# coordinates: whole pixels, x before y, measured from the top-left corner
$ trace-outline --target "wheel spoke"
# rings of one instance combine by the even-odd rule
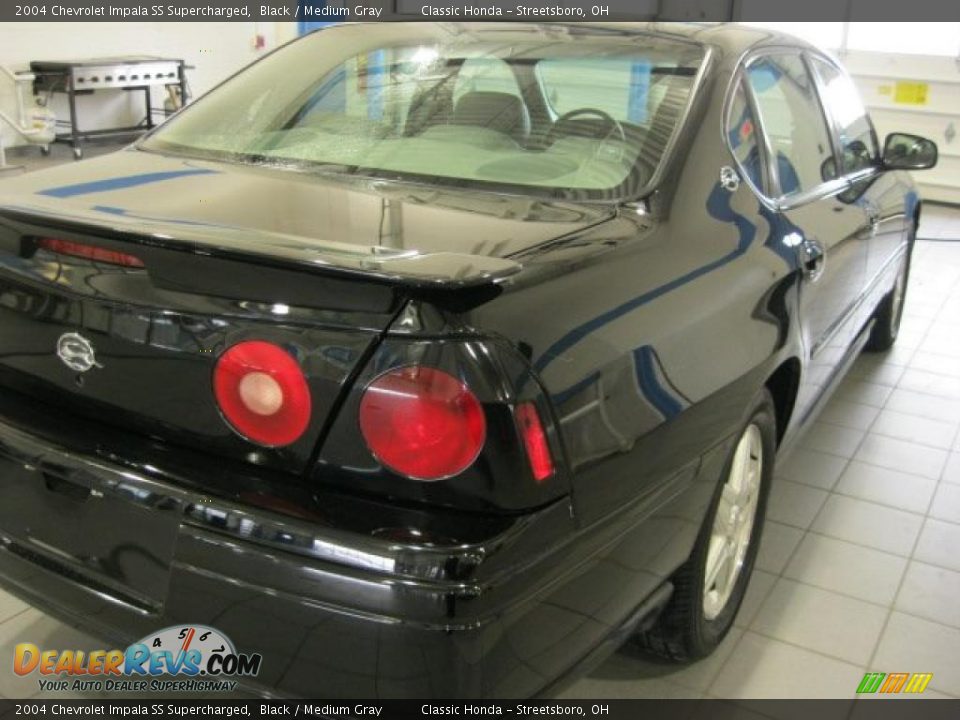
[[[725,485],[722,491],[720,502],[717,509],[713,532],[713,537],[730,537],[736,526],[736,517],[739,506],[739,496],[737,492],[728,485]]]
[[[740,576],[751,540],[763,472],[763,444],[762,435],[757,425],[751,423],[740,438],[731,459],[728,475],[720,491],[720,495],[714,515],[704,572],[703,599],[704,612],[708,619],[716,618],[727,605]]]
[[[707,569],[704,586],[705,590],[712,590],[717,582],[721,572],[728,564],[731,558],[732,550],[732,545],[728,542],[716,542],[716,551],[714,551],[714,543],[711,543],[711,552],[708,556]]]
[[[742,442],[738,447],[728,484],[734,486],[739,493],[742,491],[749,467],[749,452]]]

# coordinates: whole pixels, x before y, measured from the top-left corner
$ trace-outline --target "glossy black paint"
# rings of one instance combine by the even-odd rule
[[[46,520],[27,527],[20,518],[0,513],[0,576],[10,591],[122,644],[171,623],[202,622],[219,627],[244,651],[264,653],[260,692],[329,697],[524,697],[551,689],[668,595],[670,576],[688,557],[747,403],[765,383],[776,389],[782,447],[791,444],[860,349],[875,308],[892,287],[920,207],[908,175],[880,170],[791,209],[772,206],[743,181],[732,193],[720,185],[720,168],[735,164],[723,139],[726,95],[745,53],[793,42],[748,28],[667,28],[710,48],[707,65],[663,179],[653,194],[630,203],[581,205],[379,182],[341,181],[278,169],[235,166],[129,151],[8,181],[0,189],[0,460],[3,497]],[[462,374],[481,397],[496,433],[480,462],[459,477],[431,485],[398,478],[378,466],[357,433],[355,408],[365,383],[382,371],[414,360],[430,362]],[[307,370],[318,409],[307,438],[286,450],[258,449],[228,431],[209,396],[209,375],[217,353],[238,340],[263,336],[290,345]],[[506,410],[522,400],[534,400],[546,418],[559,473],[544,488],[533,487]],[[70,557],[49,557],[29,543],[65,512],[95,533],[100,523],[93,489],[115,508],[109,533]],[[29,240],[47,232],[141,255],[147,272],[105,268],[37,253]],[[52,353],[57,336],[69,328],[88,333],[101,354],[104,369],[80,387]],[[819,281],[810,281],[794,234],[820,241],[828,258]],[[154,559],[146,579],[133,572],[146,552]],[[405,256],[409,247],[426,254],[420,265]],[[142,538],[144,517],[159,528]]]

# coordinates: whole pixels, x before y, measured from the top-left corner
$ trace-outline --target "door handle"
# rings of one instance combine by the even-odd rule
[[[804,273],[811,282],[815,282],[820,279],[825,269],[826,257],[826,252],[824,247],[818,240],[811,238],[805,238],[801,244],[799,250],[800,258]]]
[[[66,478],[44,472],[43,475],[47,490],[80,502],[85,501],[93,494],[90,487],[75,483]]]

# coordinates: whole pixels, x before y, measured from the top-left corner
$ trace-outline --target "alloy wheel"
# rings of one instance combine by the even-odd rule
[[[751,424],[745,430],[738,443],[727,479],[723,486],[712,528],[706,562],[703,596],[703,608],[705,617],[710,621],[719,616],[728,603],[742,571],[753,533],[763,471],[763,445],[761,432],[757,424]]]

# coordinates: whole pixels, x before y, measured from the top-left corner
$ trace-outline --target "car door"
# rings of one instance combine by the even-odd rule
[[[856,87],[845,71],[830,60],[817,54],[810,54],[809,59],[818,79],[824,106],[831,119],[840,158],[840,171],[850,184],[850,188],[839,196],[844,201],[860,207],[866,216],[863,234],[867,247],[866,291],[879,284],[882,292],[890,284],[881,282],[885,272],[898,256],[898,252],[905,239],[903,186],[893,174],[882,172],[879,143],[874,127],[861,101]],[[867,321],[875,303],[864,302],[859,314]]]
[[[847,202],[840,196],[850,185],[838,176],[835,145],[810,68],[799,50],[777,48],[751,58],[744,75],[766,150],[768,179],[774,199],[771,218],[773,241],[794,251],[801,278],[799,293],[799,325],[807,356],[807,370],[803,376],[797,402],[798,417],[802,420],[843,364],[858,330],[855,311],[866,281],[867,247],[863,234],[867,216],[860,206]]]

